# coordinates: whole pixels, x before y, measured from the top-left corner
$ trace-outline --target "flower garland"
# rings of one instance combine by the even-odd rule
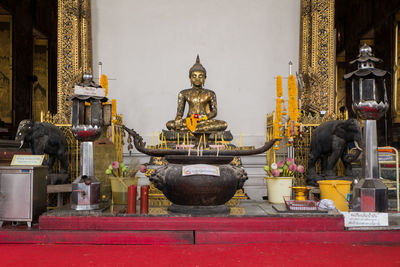
[[[291,139],[298,134],[297,128],[299,125],[298,120],[299,114],[297,98],[298,90],[297,91],[296,81],[294,75],[290,75],[288,79],[288,92],[289,98],[288,102],[289,120],[287,134],[288,138]]]
[[[282,77],[278,74],[276,81],[276,92],[277,96],[276,103],[276,108],[275,117],[273,123],[273,138],[276,139],[282,139],[280,128],[282,127],[282,114],[283,116],[282,110],[282,106],[284,103],[284,99],[280,98],[283,96]],[[275,150],[279,150],[279,141],[274,145],[273,149]]]

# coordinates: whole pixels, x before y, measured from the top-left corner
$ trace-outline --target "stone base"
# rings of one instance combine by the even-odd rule
[[[224,205],[210,206],[190,206],[173,204],[172,205],[168,207],[168,212],[175,213],[173,214],[179,213],[183,214],[200,215],[222,214],[229,214],[230,210],[229,206]]]

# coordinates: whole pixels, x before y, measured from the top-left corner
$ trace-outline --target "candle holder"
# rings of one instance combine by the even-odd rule
[[[108,101],[103,90],[96,91],[100,87],[93,83],[91,74],[84,74],[82,84],[75,86],[75,93],[80,92],[68,98],[72,101],[72,132],[75,138],[81,142],[80,175],[72,182],[71,208],[77,210],[92,210],[100,208],[100,181],[95,177],[94,172],[93,143],[100,135],[103,127],[111,124],[111,105],[102,103]]]
[[[376,120],[380,119],[386,112],[388,108],[385,78],[389,76],[389,72],[374,67],[375,63],[384,62],[380,59],[373,56],[372,49],[368,45],[364,44],[361,48],[357,59],[350,62],[350,64],[357,63],[358,69],[344,76],[344,79],[351,79],[352,87],[352,91],[353,109],[359,118],[365,120],[363,139],[364,147],[362,165],[362,178],[356,186],[355,184],[352,205],[353,211],[374,212],[384,212],[388,210],[387,188],[379,178],[379,166],[377,148],[377,137]]]
[[[292,188],[295,194],[295,200],[307,200],[308,198],[309,193],[312,188],[311,187],[303,186],[293,186]]]

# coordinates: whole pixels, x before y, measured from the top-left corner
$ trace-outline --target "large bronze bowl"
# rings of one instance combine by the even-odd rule
[[[175,155],[174,158],[168,159],[173,162],[161,167],[154,171],[150,179],[158,189],[162,191],[171,202],[178,205],[193,206],[212,206],[223,205],[232,198],[237,190],[243,187],[244,182],[248,179],[246,173],[242,168],[227,164],[231,161],[233,157],[226,158],[222,157],[200,157],[196,160],[196,156],[180,156],[182,159],[177,159]],[[182,168],[186,165],[191,165],[195,162],[199,162],[218,167],[220,176],[199,174],[187,176],[183,176]],[[217,162],[223,164],[216,164]],[[177,163],[179,161],[182,163]]]

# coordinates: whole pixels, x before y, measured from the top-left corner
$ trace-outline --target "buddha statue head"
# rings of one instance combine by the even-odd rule
[[[190,78],[193,72],[201,72],[203,73],[205,78],[207,77],[206,69],[204,68],[200,62],[199,55],[197,55],[196,61],[194,65],[190,68],[189,73],[189,78]]]
[[[195,87],[202,87],[204,84],[206,77],[206,70],[202,65],[200,62],[199,55],[197,55],[196,62],[190,69],[189,72],[189,77],[191,81],[191,84]]]

